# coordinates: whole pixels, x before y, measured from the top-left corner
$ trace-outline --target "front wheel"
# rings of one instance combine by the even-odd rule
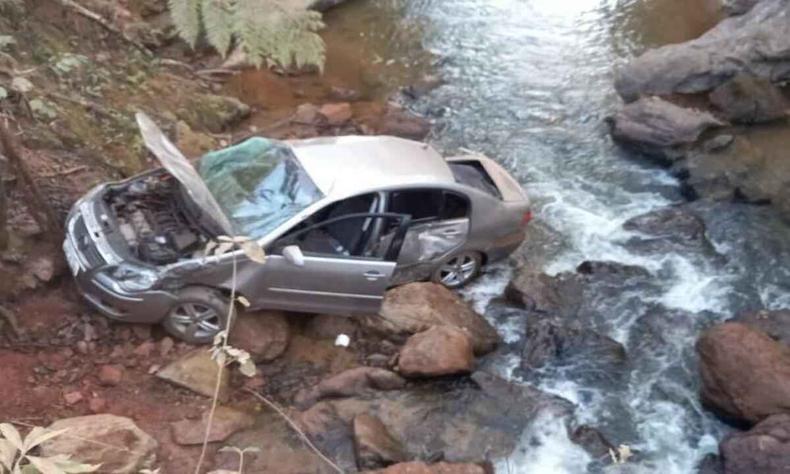
[[[465,285],[474,279],[480,272],[482,265],[482,256],[476,252],[464,252],[448,258],[439,265],[434,272],[431,279],[436,283],[440,283],[449,288],[459,288]]]
[[[235,312],[231,315],[231,306],[227,298],[216,290],[209,288],[193,287],[182,290],[178,295],[178,301],[170,310],[162,323],[166,331],[176,338],[192,344],[200,344],[211,343],[216,335],[227,327],[228,318],[235,316]]]

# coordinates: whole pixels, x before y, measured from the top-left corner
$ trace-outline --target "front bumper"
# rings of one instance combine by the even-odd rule
[[[116,254],[112,253],[111,247],[101,234],[101,230],[91,226],[95,220],[90,211],[90,201],[81,201],[75,207],[68,217],[66,237],[63,246],[65,256],[79,292],[98,311],[109,318],[121,321],[140,323],[155,323],[161,321],[176,302],[176,296],[166,291],[152,290],[136,292],[125,291],[103,272],[107,267],[118,263],[123,260]],[[90,231],[86,234],[81,231],[86,227]]]

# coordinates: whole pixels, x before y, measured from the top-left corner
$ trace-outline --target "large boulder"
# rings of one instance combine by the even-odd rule
[[[702,380],[701,398],[707,406],[726,417],[753,424],[758,422],[773,414],[790,413],[790,353],[785,346],[775,341],[765,334],[741,323],[722,323],[704,332],[696,344]]]
[[[483,372],[475,372],[470,378],[446,379],[432,379],[408,389],[376,393],[376,398],[354,397],[321,402],[299,416],[299,421],[315,443],[334,459],[342,458],[348,446],[343,441],[343,426],[349,426],[355,417],[363,413],[372,415],[381,420],[393,437],[401,441],[403,448],[410,458],[429,459],[443,459],[450,462],[476,462],[510,455],[520,442],[523,431],[540,416],[566,417],[571,411],[573,406],[567,401],[540,391],[528,385],[516,384]]]
[[[786,414],[772,415],[746,432],[736,432],[729,435],[720,443],[720,453],[725,474],[777,474],[790,472],[790,415]]]
[[[361,324],[374,331],[397,336],[406,336],[427,330],[433,326],[450,326],[464,330],[471,338],[475,354],[480,355],[493,351],[500,340],[495,328],[454,292],[439,284],[419,282],[404,285],[390,290],[386,293],[382,308],[378,315],[364,317],[360,319]]]
[[[289,325],[285,314],[278,311],[260,311],[251,313],[243,313],[238,316],[230,333],[229,344],[234,347],[246,350],[256,362],[266,362],[274,360],[282,354],[287,348],[290,336]]]
[[[716,254],[715,249],[706,235],[706,225],[701,217],[684,206],[668,206],[633,217],[623,224],[623,229],[641,234],[630,239],[627,243],[628,247],[637,251],[643,251],[650,254],[661,253],[672,251],[681,251],[705,252],[709,254]]]
[[[372,471],[366,471],[370,474],[486,474],[486,470],[481,465],[465,463],[450,463],[442,462],[434,464],[428,464],[418,461],[397,464],[384,469]]]
[[[219,374],[219,366],[211,357],[210,352],[205,347],[190,352],[158,371],[156,377],[208,397],[212,397],[215,391]],[[219,393],[220,399],[226,399],[228,394],[229,371],[225,370],[222,374]]]
[[[52,431],[61,430],[69,430],[65,434],[56,437],[42,444],[40,448],[40,456],[47,457],[65,455],[80,463],[101,465],[100,472],[118,474],[135,474],[146,468],[152,468],[155,461],[158,444],[152,437],[143,431],[129,418],[106,414],[101,414],[57,420],[47,428]]]
[[[711,90],[737,74],[745,71],[776,83],[790,78],[790,24],[787,20],[788,0],[761,0],[744,15],[727,18],[698,38],[684,43],[668,45],[648,51],[631,62],[619,71],[615,86],[619,94],[627,101],[637,100],[640,95],[665,95],[675,93],[695,93]]]
[[[389,465],[407,460],[407,456],[400,442],[393,437],[379,419],[371,415],[363,413],[355,417],[353,421],[353,430],[355,451],[357,464],[360,469],[370,469]]]
[[[684,155],[684,147],[694,144],[706,129],[723,126],[725,124],[709,113],[694,109],[684,108],[657,97],[646,97],[626,105],[610,119],[611,134],[614,140],[648,155],[670,162],[675,161]]]
[[[410,337],[400,351],[398,362],[398,371],[403,375],[409,377],[426,377],[470,373],[474,366],[474,355],[471,340],[466,332],[458,328],[447,326],[435,326],[427,330]]]
[[[769,80],[745,74],[739,74],[713,90],[709,96],[712,104],[718,108],[729,121],[748,124],[767,122],[786,117],[786,100],[781,90]]]

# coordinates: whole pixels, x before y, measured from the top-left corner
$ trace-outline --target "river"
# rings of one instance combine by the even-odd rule
[[[484,152],[507,167],[534,198],[536,219],[522,262],[552,274],[573,269],[583,260],[605,260],[644,267],[651,272],[650,282],[599,297],[589,324],[623,344],[630,355],[627,375],[602,382],[600,378],[580,376],[578,371],[550,367],[527,376],[517,370],[519,341],[524,332],[523,314],[498,299],[513,271],[509,264],[492,269],[465,292],[498,328],[508,345],[485,362],[489,368],[575,402],[574,422],[595,425],[617,444],[626,444],[637,454],[623,466],[603,467],[568,439],[563,420],[545,419],[525,431],[522,448],[507,459],[497,460],[498,473],[650,472],[663,473],[692,473],[702,457],[717,450],[717,442],[729,429],[702,408],[697,397],[699,383],[693,344],[702,328],[745,309],[786,307],[790,302],[790,231],[770,209],[729,203],[694,203],[692,208],[704,218],[717,254],[680,251],[637,252],[626,243],[634,236],[620,227],[630,217],[683,201],[677,181],[662,169],[651,167],[612,144],[603,119],[620,104],[612,85],[616,67],[647,48],[693,38],[720,20],[715,3],[704,0],[504,0],[384,1],[354,2],[329,14],[329,37],[343,38],[362,59],[377,66],[383,85],[404,84],[429,70],[439,74],[446,83],[414,102],[413,108],[436,119],[437,127],[430,140],[448,154],[464,147]],[[663,337],[646,340],[644,320],[660,330]]]

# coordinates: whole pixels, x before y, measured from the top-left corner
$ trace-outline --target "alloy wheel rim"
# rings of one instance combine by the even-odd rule
[[[213,337],[220,329],[220,318],[217,312],[211,307],[201,303],[194,303],[190,302],[180,304],[173,309],[170,316],[173,326],[181,333],[190,338],[199,339]]]
[[[443,264],[440,269],[440,279],[443,284],[452,287],[459,286],[470,280],[474,274],[477,268],[477,262],[473,255],[467,254],[463,254],[452,258]]]

